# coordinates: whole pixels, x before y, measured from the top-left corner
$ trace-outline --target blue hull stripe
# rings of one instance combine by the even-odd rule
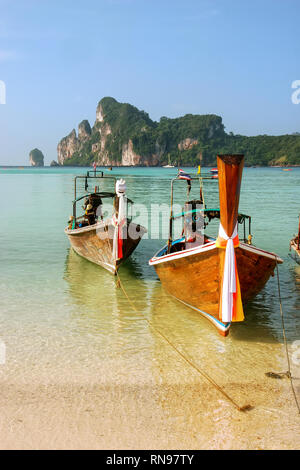
[[[225,323],[225,324],[220,321],[210,314],[199,309],[175,297],[178,300],[185,305],[199,312],[209,319],[211,321],[216,324],[217,328],[219,326],[223,331],[227,331],[230,328],[231,322]]]

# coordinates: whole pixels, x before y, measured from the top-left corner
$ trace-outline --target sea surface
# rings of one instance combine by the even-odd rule
[[[164,244],[168,218],[160,221],[165,233],[159,235],[158,221],[149,216],[151,205],[169,204],[171,179],[176,175],[176,169],[150,168],[114,168],[111,172],[104,170],[106,175],[126,179],[128,197],[140,205],[140,223],[147,224],[149,233],[119,272],[127,297],[111,274],[76,255],[70,248],[64,229],[72,210],[74,176],[86,172],[84,168],[0,168],[0,300],[0,360],[0,448],[175,448],[300,448],[300,422],[288,380],[269,378],[266,373],[287,371],[276,272],[262,291],[245,309],[246,322],[233,325],[227,338],[223,339],[209,322],[165,293],[148,261]],[[252,217],[253,245],[277,253],[284,261],[279,270],[282,305],[295,388],[300,401],[300,268],[289,256],[289,240],[297,232],[300,207],[300,167],[285,172],[280,168],[244,168],[239,211]],[[156,331],[162,332],[172,344],[216,381],[240,405],[250,404],[252,409],[244,413],[237,411],[232,404],[176,353]],[[218,183],[210,180],[204,188],[206,206],[218,207]],[[181,203],[185,199],[186,183],[180,181],[174,202]],[[217,222],[208,230],[211,235],[217,235]],[[108,190],[113,186],[107,179],[101,188]],[[198,195],[198,185],[193,183],[192,194]]]

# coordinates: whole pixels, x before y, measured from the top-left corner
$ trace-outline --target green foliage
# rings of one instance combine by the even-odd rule
[[[141,152],[143,154],[147,155],[154,149],[153,145],[152,130],[156,125],[145,111],[140,111],[135,107],[127,103],[118,103],[114,98],[106,97],[101,100],[98,106],[101,106],[105,119],[103,123],[100,127],[108,123],[113,133],[107,137],[106,144],[106,149],[112,160],[121,160],[122,150],[123,145],[131,139],[133,141],[134,149],[137,153]]]
[[[75,152],[72,156],[72,158],[68,159],[65,160],[64,165],[71,166],[90,166],[90,164],[94,161],[92,151],[92,142],[93,141],[89,140],[82,144],[80,150]]]

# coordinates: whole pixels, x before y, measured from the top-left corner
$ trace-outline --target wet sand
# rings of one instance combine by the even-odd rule
[[[1,449],[271,449],[300,449],[300,421],[287,379],[273,379],[262,375],[257,383],[254,379],[243,383],[228,380],[223,384],[227,392],[241,405],[250,404],[253,408],[246,412],[237,411],[221,394],[191,369],[187,370],[182,360],[174,357],[179,372],[182,366],[187,374],[182,384],[171,375],[171,381],[163,374],[160,384],[145,380],[141,376],[129,378],[126,384],[123,363],[113,370],[104,364],[95,379],[82,375],[82,382],[74,377],[72,383],[60,377],[59,383],[53,383],[44,376],[42,382],[28,383],[26,379],[19,381],[6,381],[2,375],[0,385],[0,445]],[[295,380],[296,390],[300,394],[300,377]],[[119,376],[112,380],[102,379],[118,372]]]

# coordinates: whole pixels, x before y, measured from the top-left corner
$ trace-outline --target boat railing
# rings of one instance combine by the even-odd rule
[[[92,194],[98,195],[102,198],[109,197],[115,197],[115,191],[116,177],[107,175],[105,175],[103,171],[94,169],[95,170],[88,170],[85,175],[76,175],[74,178],[74,190],[73,213],[73,217],[76,221],[77,217],[76,216],[76,208],[78,201],[88,197]],[[77,184],[78,180],[85,180],[85,191],[89,190],[88,189],[88,180],[96,180],[100,179],[113,180],[114,182],[114,192],[101,192],[97,191],[97,187],[95,187],[95,191],[84,195],[77,198]]]
[[[116,193],[110,192],[105,192],[101,191],[103,192],[95,192],[87,193],[77,198],[73,201],[73,220],[77,221],[85,217],[81,216],[77,217],[77,203],[82,200],[92,195],[98,196],[102,199],[108,198],[112,198],[116,197]],[[130,204],[130,208],[133,203],[133,201],[127,197],[126,196],[127,204],[127,213],[129,214],[129,210],[128,204]],[[127,217],[131,220],[132,218],[132,214],[130,217]]]
[[[74,200],[76,200],[77,194],[77,180],[84,179],[85,181],[85,190],[87,190],[88,186],[88,179],[107,179],[113,180],[115,184],[117,180],[117,178],[113,176],[105,175],[103,171],[100,171],[95,170],[91,171],[87,171],[86,175],[78,175],[74,177]]]
[[[213,218],[220,218],[220,209],[212,208],[200,208],[198,209],[193,209],[188,211],[184,211],[178,214],[173,215],[172,218],[173,220],[178,219],[185,216],[185,215],[192,214],[190,215],[197,214],[202,214],[209,219],[209,223]],[[249,238],[247,237],[251,234],[251,216],[249,216],[245,214],[239,213],[238,216],[238,223],[242,225],[243,225],[243,238],[241,238],[241,241],[246,242],[244,243],[249,242]],[[246,235],[247,230],[246,227],[246,221],[248,221],[248,236]]]
[[[171,180],[171,196],[170,207],[169,228],[168,248],[168,252],[169,254],[172,244],[173,236],[173,219],[174,221],[173,212],[173,203],[174,183],[177,181],[187,181],[189,184],[189,188],[190,186],[190,182],[193,181],[199,181],[200,185],[200,200],[203,201],[202,181],[205,179],[213,180],[213,178],[209,176],[205,177],[201,176],[200,175],[196,177],[194,176],[190,176],[188,180],[182,178],[181,179],[179,173],[176,177]]]
[[[168,246],[167,250],[169,253],[171,248],[173,239],[173,220],[178,218],[183,217],[188,213],[204,213],[204,216],[208,217],[209,221],[214,218],[220,218],[220,209],[213,209],[205,208],[203,190],[203,185],[202,187],[203,180],[215,180],[213,176],[192,176],[187,180],[180,178],[179,173],[171,182],[171,200],[170,207],[169,230]],[[203,208],[192,209],[191,211],[185,212],[184,211],[180,214],[173,215],[173,197],[174,185],[175,181],[187,181],[189,182],[198,180],[200,184],[200,200],[203,204]],[[251,217],[245,214],[239,213],[238,216],[238,223],[243,225],[243,238],[241,238],[241,241],[251,244],[252,237],[251,232]],[[246,234],[246,220],[248,220],[248,237]],[[189,196],[189,189],[188,194]]]

